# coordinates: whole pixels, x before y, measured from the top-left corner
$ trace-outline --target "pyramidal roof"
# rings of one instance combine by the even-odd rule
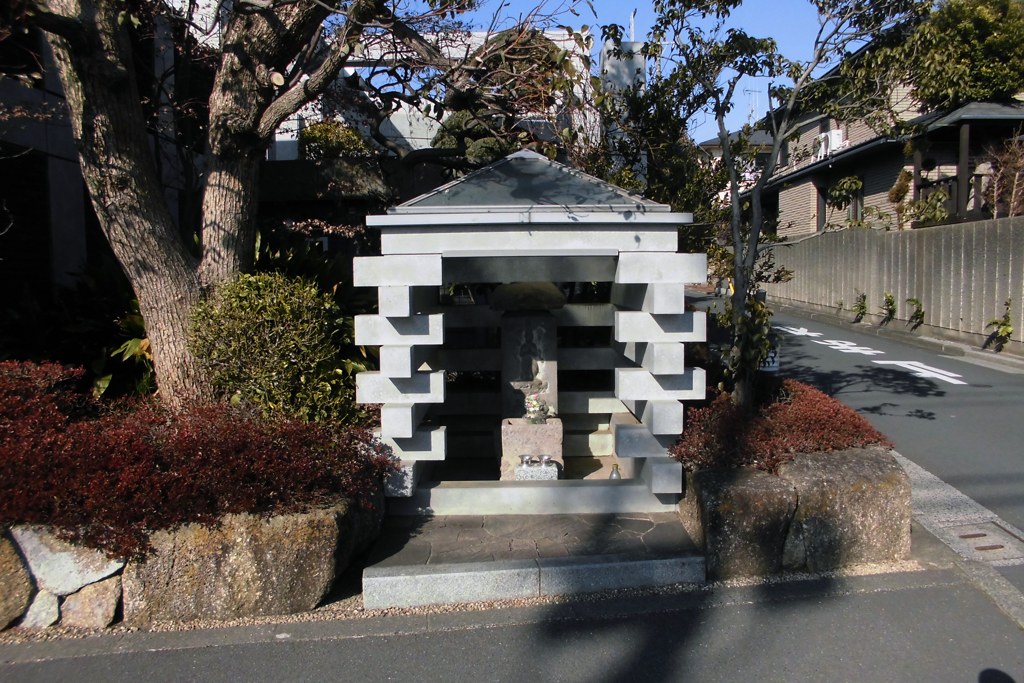
[[[669,206],[647,200],[638,195],[557,162],[530,150],[522,150],[457,180],[388,210],[392,214],[489,212],[560,211],[578,207],[591,211],[611,211],[670,212]]]

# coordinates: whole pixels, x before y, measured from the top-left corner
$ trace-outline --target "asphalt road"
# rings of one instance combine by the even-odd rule
[[[186,681],[578,681],[609,683],[677,681],[956,681],[986,683],[1024,683],[1024,634],[954,567],[911,573],[717,589],[688,595],[424,616],[397,616],[362,622],[329,622],[163,634],[144,633],[0,649],[0,680],[13,682]],[[782,374],[812,384],[860,411],[895,443],[897,450],[1018,527],[1024,527],[1024,374],[983,366],[860,332],[855,325],[833,325],[777,314],[775,326],[787,329],[781,353]],[[1019,587],[1024,586],[1024,565],[1003,570]]]
[[[987,366],[858,331],[858,324],[831,325],[790,315],[775,314],[772,325],[784,334],[780,355],[780,373],[816,387],[857,410],[892,441],[899,452],[1019,528],[1024,528],[1024,372],[992,365]]]
[[[333,624],[280,625],[255,642],[237,642],[244,635],[229,629],[194,634],[172,634],[126,653],[117,645],[89,655],[90,642],[71,643],[67,654],[49,646],[36,653],[46,660],[0,664],[0,679],[10,683],[140,681],[149,683],[191,681],[217,683],[303,681],[503,682],[656,683],[672,681],[749,681],[753,683],[816,681],[1011,683],[1024,681],[1024,634],[981,593],[948,571],[726,589],[635,605],[613,601],[575,607],[564,606],[455,615],[427,630],[412,628],[414,620],[400,617],[380,622],[379,631],[339,636]]]

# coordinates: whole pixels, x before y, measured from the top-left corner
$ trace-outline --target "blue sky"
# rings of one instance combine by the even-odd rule
[[[816,13],[809,0],[749,0],[734,11],[729,20],[731,26],[741,28],[753,36],[775,38],[783,55],[793,59],[805,59],[809,57],[818,26]],[[624,34],[627,39],[630,15],[636,8],[635,33],[637,40],[645,40],[655,17],[652,2],[632,2],[620,0],[591,0],[597,15],[596,20],[584,3],[578,7],[579,17],[566,15],[565,22],[577,29],[585,24],[595,27],[595,59],[600,40],[599,26],[615,22],[627,29]],[[757,115],[767,111],[767,79],[750,79],[741,85],[735,108],[727,121],[730,131],[739,128],[750,118],[750,109],[757,105]],[[691,124],[691,136],[698,142],[717,136],[717,129],[711,117],[698,117]],[[508,0],[503,10],[515,16],[535,5],[530,2]],[[490,2],[480,12],[482,16],[490,17],[498,3]],[[557,0],[553,0],[549,6],[555,6]]]
[[[756,37],[770,37],[775,39],[782,54],[791,59],[808,59],[813,46],[813,39],[818,27],[816,11],[808,0],[748,0],[729,17],[729,25],[740,28]],[[651,2],[630,4],[619,0],[591,0],[598,15],[598,25],[617,23],[628,29],[630,13],[636,8],[635,31],[637,40],[644,40],[654,19],[653,7]],[[730,130],[735,130],[748,121],[753,107],[759,116],[767,110],[767,79],[749,79],[740,86],[735,108],[727,121]],[[717,128],[711,117],[699,117],[691,123],[691,136],[698,142],[717,136]]]

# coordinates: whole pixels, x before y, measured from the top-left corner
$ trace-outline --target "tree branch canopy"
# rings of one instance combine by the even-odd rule
[[[418,107],[430,101],[439,120],[456,111],[471,110],[483,130],[520,139],[510,123],[528,109],[571,90],[573,65],[550,51],[516,52],[534,36],[533,26],[521,26],[460,57],[439,47],[440,40],[470,44],[460,16],[477,5],[476,0],[428,0],[423,4],[368,0],[245,0],[209,8],[191,1],[176,9],[158,0],[15,0],[29,4],[29,22],[48,34],[64,86],[80,161],[101,226],[137,294],[151,344],[159,392],[172,409],[211,398],[211,386],[187,345],[188,313],[204,295],[254,265],[259,167],[280,125],[327,91],[362,48],[375,40],[399,46],[393,62],[374,69],[360,64],[355,80],[381,77],[375,84],[343,86],[364,108],[373,109],[374,130],[399,106]],[[204,150],[202,169],[188,171],[204,180],[196,211],[172,213],[163,184],[165,169],[153,151],[174,144],[181,160],[186,129],[206,139],[188,139],[189,150]],[[395,153],[408,164],[441,159],[452,166],[480,163],[465,157],[468,145],[410,153],[385,139],[382,154]],[[202,99],[189,92],[187,72],[197,62],[186,55],[203,55],[210,67]],[[173,59],[153,60],[153,45],[173,42]],[[527,14],[527,22],[553,24],[556,17],[537,9]],[[158,64],[167,62],[175,73],[155,73]],[[496,68],[496,57],[521,65]]]
[[[767,223],[762,204],[763,188],[777,168],[783,144],[797,133],[802,115],[828,107],[833,114],[841,110],[830,103],[842,103],[844,113],[851,116],[877,104],[877,98],[852,106],[853,89],[849,80],[842,78],[844,61],[856,50],[880,36],[903,32],[926,16],[931,3],[919,0],[880,0],[874,3],[857,0],[810,0],[818,13],[819,29],[812,39],[810,60],[787,60],[770,38],[757,38],[729,25],[730,12],[740,5],[740,0],[658,0],[655,4],[657,18],[642,53],[661,56],[673,64],[673,79],[689,111],[704,110],[714,118],[722,151],[721,163],[728,181],[729,225],[734,293],[730,303],[733,337],[730,368],[735,380],[734,401],[748,407],[752,400],[752,383],[760,361],[769,315],[753,296],[764,274],[757,264],[766,252],[759,247]],[[738,141],[732,141],[725,120],[734,107],[737,87],[743,77],[766,77],[780,80],[769,89],[769,115],[757,125],[773,134],[771,149],[758,155],[764,160],[759,177],[746,189],[740,185],[741,165],[750,161],[743,148],[752,130],[741,130]],[[621,27],[604,27],[604,35],[621,40]],[[949,0],[953,3],[982,0]],[[671,48],[662,49],[667,40]]]

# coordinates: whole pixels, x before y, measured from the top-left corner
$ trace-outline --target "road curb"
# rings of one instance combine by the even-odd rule
[[[404,614],[354,619],[321,620],[161,632],[112,633],[82,638],[0,645],[0,666],[100,656],[118,656],[165,651],[190,650],[235,646],[345,640],[376,637],[390,637],[562,621],[594,621],[634,617],[646,614],[692,611],[773,602],[798,601],[872,593],[970,586],[971,582],[963,571],[949,568],[851,576],[828,576],[736,586],[706,585],[678,593],[602,598],[596,600],[424,614]]]

